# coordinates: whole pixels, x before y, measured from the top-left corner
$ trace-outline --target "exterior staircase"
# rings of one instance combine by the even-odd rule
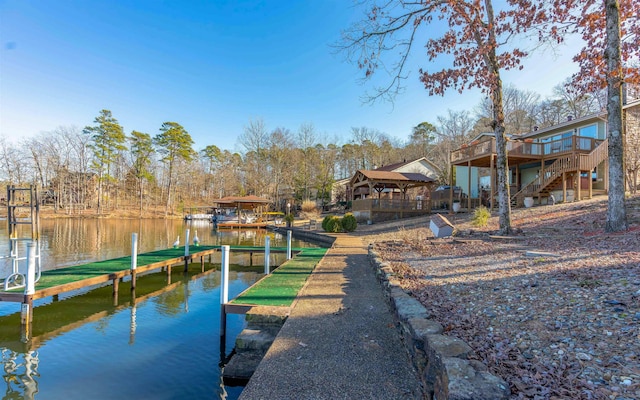
[[[512,205],[517,206],[523,205],[525,197],[547,196],[562,180],[563,173],[570,172],[591,171],[598,165],[608,157],[608,139],[605,140],[592,151],[587,154],[583,154],[575,153],[562,156],[549,166],[545,168],[544,173],[525,186],[519,191],[511,196]]]

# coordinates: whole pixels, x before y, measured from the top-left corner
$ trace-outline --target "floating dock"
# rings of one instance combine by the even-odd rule
[[[268,222],[241,223],[243,222],[219,222],[215,225],[217,228],[224,229],[266,229],[268,225]]]

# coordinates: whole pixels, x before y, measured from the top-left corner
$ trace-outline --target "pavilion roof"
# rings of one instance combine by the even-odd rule
[[[358,170],[350,180],[350,184],[354,189],[361,186],[370,186],[377,190],[384,189],[397,189],[405,190],[413,187],[426,186],[435,182],[435,180],[421,173],[414,173],[374,170]]]

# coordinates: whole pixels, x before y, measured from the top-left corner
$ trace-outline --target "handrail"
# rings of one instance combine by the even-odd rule
[[[592,170],[603,161],[608,158],[608,138],[607,138],[591,152],[588,154],[580,154],[580,170]]]

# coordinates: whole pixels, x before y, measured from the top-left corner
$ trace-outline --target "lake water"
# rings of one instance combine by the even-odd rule
[[[128,282],[121,283],[117,302],[113,299],[111,285],[81,290],[36,302],[30,340],[25,341],[20,322],[20,304],[0,302],[0,346],[2,374],[6,389],[0,389],[0,395],[7,399],[237,399],[243,388],[226,386],[222,383],[220,362],[232,350],[235,338],[245,326],[243,315],[228,315],[226,340],[222,343],[220,332],[220,267],[215,258],[202,274],[198,261],[185,274],[181,268],[174,268],[169,286],[165,271],[139,276],[135,299],[131,295]],[[41,257],[43,270],[129,255],[131,250],[131,232],[139,233],[139,253],[169,247],[179,235],[182,246],[187,228],[192,238],[196,231],[202,244],[264,245],[265,231],[213,230],[209,223],[156,220],[99,220],[60,219],[41,221]],[[234,297],[262,276],[262,257],[256,257],[255,266],[250,266],[249,255],[231,255],[229,296]],[[0,222],[0,255],[8,255],[9,249],[6,224]],[[286,246],[286,238],[270,233],[272,246]],[[12,270],[8,260],[1,260],[0,277]],[[271,266],[284,262],[284,255],[272,254]],[[294,247],[305,243],[293,242]]]

